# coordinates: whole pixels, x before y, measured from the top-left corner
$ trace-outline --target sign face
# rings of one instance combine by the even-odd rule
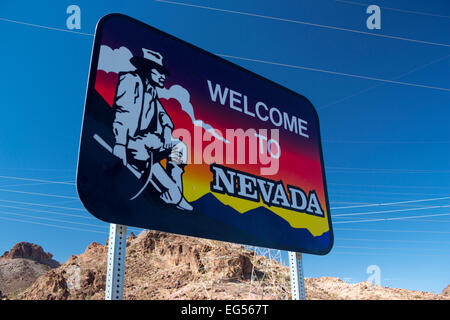
[[[91,64],[80,145],[77,176],[77,186],[79,197],[88,211],[96,217],[107,222],[205,238],[313,254],[326,254],[332,249],[333,237],[321,146],[318,117],[313,105],[304,97],[221,58],[129,17],[118,14],[110,14],[101,19],[97,26]]]

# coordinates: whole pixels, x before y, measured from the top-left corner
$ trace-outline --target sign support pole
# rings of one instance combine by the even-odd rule
[[[107,265],[107,273],[105,293],[105,300],[121,300],[123,296],[124,275],[125,263],[126,243],[127,225],[111,224],[110,225]]]
[[[298,252],[289,252],[290,277],[291,286],[292,300],[306,300],[303,269],[302,258],[302,253]]]

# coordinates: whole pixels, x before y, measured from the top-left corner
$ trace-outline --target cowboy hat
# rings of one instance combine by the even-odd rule
[[[130,59],[130,62],[138,69],[148,69],[150,70],[154,68],[158,70],[161,73],[168,75],[171,73],[164,67],[162,62],[163,56],[159,53],[158,52],[143,48],[142,50],[143,52],[143,56],[141,57],[139,56],[135,56]]]

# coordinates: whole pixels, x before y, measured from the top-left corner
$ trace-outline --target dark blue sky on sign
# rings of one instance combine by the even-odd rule
[[[105,243],[109,225],[95,219],[84,210],[77,196],[74,184],[80,131],[93,37],[96,23],[101,16],[113,12],[124,13],[223,57],[308,97],[319,113],[331,210],[335,233],[334,250],[326,257],[303,255],[306,277],[333,276],[352,282],[368,280],[367,267],[377,265],[380,269],[381,285],[439,292],[450,283],[450,166],[450,131],[448,123],[450,116],[450,4],[447,0],[423,1],[372,1],[381,7],[381,30],[367,30],[367,2],[322,0],[282,1],[204,1],[190,0],[170,1],[85,1],[68,2],[64,1],[4,1],[0,2],[1,66],[0,90],[3,114],[0,120],[0,252],[20,241],[39,243],[59,261],[66,261],[71,254],[80,254],[92,240]],[[66,28],[66,9],[71,3],[81,7],[81,29],[71,31]]]

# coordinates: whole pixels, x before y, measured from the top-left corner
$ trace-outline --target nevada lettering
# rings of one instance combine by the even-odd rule
[[[260,203],[261,199],[265,205],[278,207],[317,216],[324,217],[324,212],[316,194],[314,190],[310,191],[308,195],[300,188],[291,185],[287,185],[288,194],[283,183],[283,182],[268,179],[253,175],[227,167],[215,164],[210,164],[210,170],[214,176],[210,186],[211,191]]]

